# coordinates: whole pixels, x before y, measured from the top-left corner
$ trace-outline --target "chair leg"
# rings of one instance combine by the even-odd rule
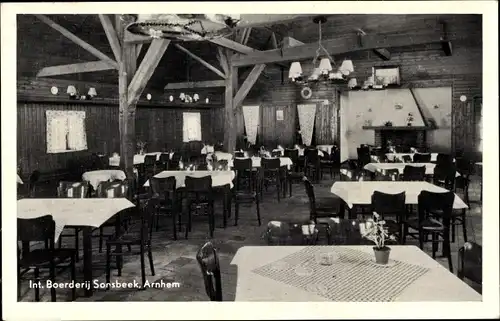
[[[455,236],[456,232],[455,234],[456,227],[456,223],[455,218],[452,218],[450,223],[451,227],[451,235],[452,243],[455,243],[455,239],[456,235]]]
[[[118,255],[116,257],[117,268],[118,272],[117,275],[120,276],[121,276],[123,262],[122,251],[122,247],[121,245],[117,245],[116,247],[116,251]]]
[[[154,276],[155,274],[153,258],[151,247],[151,243],[149,241],[148,248],[148,257],[150,265],[151,274]]]
[[[177,240],[177,233],[176,224],[177,224],[176,220],[176,216],[177,216],[174,209],[173,209],[171,214],[172,216],[172,220],[173,234],[174,240]]]
[[[259,226],[261,226],[261,222],[260,209],[260,205],[259,200],[260,199],[256,198],[256,207],[258,222]]]
[[[238,225],[239,211],[239,203],[237,200],[235,203],[235,221],[234,226],[237,226]]]
[[[145,266],[144,249],[144,245],[141,245],[140,248],[140,257],[141,271],[142,289],[144,289],[145,281],[146,281]]]
[[[76,262],[79,262],[79,229],[77,228],[75,228],[75,241],[76,257]]]
[[[466,210],[464,209],[463,208],[461,218],[462,222],[462,226],[464,242],[467,242],[468,238],[467,238],[466,217]]]
[[[424,248],[424,234],[420,227],[419,230],[419,246],[422,251]]]
[[[448,261],[449,269],[452,274],[453,272],[453,267],[451,253],[451,248],[449,240],[449,235],[447,240],[446,237],[443,243],[443,248],[447,249],[446,250],[446,254]]]
[[[76,271],[75,260],[75,256],[74,254],[71,258],[70,265],[71,263],[71,279],[74,283],[76,280]],[[76,287],[72,287],[72,301],[75,301],[76,299]]]
[[[104,231],[103,227],[100,227],[99,230],[99,253],[102,253],[103,241],[103,237]]]
[[[291,180],[289,180],[288,184],[289,184],[288,188],[289,186],[289,197],[292,197],[292,185],[293,185]]]
[[[437,242],[437,237],[436,233],[432,233],[432,258],[435,259],[436,257],[436,253],[438,249],[437,250],[438,245]]]
[[[110,283],[111,267],[111,245],[109,244],[107,244],[106,249],[106,283],[108,284]]]
[[[36,286],[35,289],[35,301],[38,302],[40,301],[40,293],[39,286]],[[34,274],[35,282],[38,282],[39,280],[39,269],[37,268],[34,269]]]
[[[49,275],[50,279],[54,284],[55,282],[55,265],[53,264],[51,264],[49,270]],[[56,302],[56,292],[55,287],[51,287],[50,291],[51,293],[51,302]]]

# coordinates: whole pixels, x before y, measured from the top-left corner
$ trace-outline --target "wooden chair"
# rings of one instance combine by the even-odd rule
[[[65,269],[70,268],[71,274],[71,281],[76,281],[76,271],[75,266],[76,254],[76,250],[72,249],[55,249],[54,244],[55,223],[51,215],[46,215],[37,218],[29,219],[17,219],[17,238],[22,244],[22,248],[18,250],[17,274],[18,288],[18,300],[20,297],[20,293],[22,277],[30,270],[34,270],[34,277],[33,282],[36,283],[40,281],[40,270],[49,270],[49,275],[48,279],[54,283],[56,276],[56,270],[61,268]],[[44,242],[49,245],[47,248],[30,250],[30,246],[32,242]],[[54,287],[51,287],[51,301],[56,302],[56,291]],[[35,300],[40,302],[39,287],[34,287],[35,291]],[[72,289],[72,301],[76,300],[76,290],[74,286]]]
[[[321,174],[323,173],[323,169],[329,169],[330,173],[330,178],[333,179],[335,178],[335,173],[339,173],[340,167],[340,151],[338,150],[332,149],[332,152],[327,157],[320,160],[321,168],[322,171]]]
[[[482,246],[474,242],[468,242],[458,250],[458,260],[457,277],[463,280],[466,278],[470,280],[479,285],[482,285]]]
[[[186,239],[188,238],[188,234],[192,228],[192,212],[195,211],[199,215],[204,215],[208,216],[210,237],[213,238],[215,227],[214,198],[212,186],[212,177],[208,175],[208,176],[198,178],[186,176],[185,181],[185,187],[184,192],[186,196],[188,211],[188,220],[185,235]]]
[[[198,251],[196,257],[202,273],[205,285],[206,292],[209,297],[211,301],[223,301],[221,274],[218,255],[216,250],[211,242],[206,242]]]
[[[157,170],[165,171],[169,169],[168,164],[169,166],[170,154],[168,153],[162,153],[160,155],[157,167]]]
[[[179,169],[179,165],[182,157],[182,154],[179,152],[174,152],[171,159],[169,159],[168,164],[168,169],[171,170],[177,170]]]
[[[58,186],[57,191],[58,198],[88,198],[90,190],[89,183],[85,181],[81,182],[77,182],[61,181]],[[63,230],[72,230],[74,233],[68,234],[61,233],[59,237],[58,247],[61,249],[63,239],[67,237],[75,237],[76,262],[79,262],[79,233],[83,228],[76,226],[72,226],[66,225]]]
[[[371,198],[372,212],[376,212],[386,221],[386,225],[389,233],[396,236],[400,243],[402,239],[402,225],[406,217],[406,196],[405,192],[397,194],[389,194],[378,191],[374,191]],[[389,215],[392,219],[386,219]]]
[[[350,219],[332,218],[328,220],[328,244],[333,245],[366,245],[371,243],[362,237],[360,230],[360,225],[362,221],[355,219]]]
[[[280,165],[281,165],[279,158],[270,158],[272,159],[265,158],[261,158],[261,169],[260,173],[261,173],[260,177],[261,181],[261,198],[262,196],[262,188],[265,187],[267,192],[268,185],[275,185],[277,193],[277,199],[279,203],[280,201],[283,178]]]
[[[304,173],[299,171],[298,169],[300,165],[299,164],[299,157],[298,150],[294,149],[285,149],[284,153],[284,157],[287,157],[291,159],[292,163],[293,164],[291,169],[287,171],[286,179],[285,179],[287,184],[284,186],[288,185],[289,197],[293,196],[292,195],[292,188],[293,184],[302,184],[302,180],[305,175],[304,174]]]
[[[129,183],[126,181],[115,181],[111,182],[102,182],[98,185],[96,197],[100,198],[128,198],[128,193]],[[98,234],[93,236],[99,238],[99,253],[103,253],[102,252],[104,237],[110,238],[115,236],[116,230],[110,234],[105,234],[104,232],[105,228],[110,228],[115,229],[118,223],[126,229],[126,221],[124,216],[120,214],[124,211],[121,211],[97,228]],[[119,220],[118,216],[122,216]],[[122,222],[121,219],[124,219]]]
[[[313,179],[313,181],[317,182],[320,180],[321,172],[321,161],[320,163],[321,158],[318,154],[318,150],[309,148],[304,150],[304,172],[306,176],[314,178]]]
[[[147,251],[150,267],[151,275],[155,275],[153,259],[151,248],[152,228],[154,215],[153,214],[156,204],[156,200],[150,200],[143,203],[138,207],[136,209],[137,215],[135,220],[127,232],[107,241],[106,248],[106,280],[107,284],[110,284],[111,274],[111,258],[116,257],[118,276],[121,276],[124,256],[136,255],[140,256],[141,271],[142,289],[144,289],[144,285],[146,281],[145,264],[145,252]],[[122,251],[122,246],[126,246],[132,249],[127,252]],[[113,247],[115,250],[111,251]],[[136,250],[138,246],[138,251]]]
[[[256,174],[252,169],[252,161],[249,157],[245,159],[234,159],[234,166],[233,168],[236,172],[236,185],[233,194],[233,198],[235,202],[235,226],[238,226],[239,212],[239,208],[240,204],[249,203],[255,203],[256,207],[256,211],[259,227],[261,224],[259,194],[257,191],[257,186],[260,186],[259,177],[260,175]]]
[[[244,158],[245,156],[244,152],[239,151],[235,151],[234,154],[235,158]]]
[[[440,164],[446,166],[451,165],[454,163],[453,158],[451,155],[442,153],[438,153],[437,157],[436,158],[436,164]]]
[[[163,178],[152,177],[149,181],[151,190],[151,198],[156,200],[155,205],[156,205],[154,214],[156,218],[154,222],[157,232],[159,229],[160,217],[164,215],[171,217],[174,240],[177,240],[177,229],[176,225],[178,220],[178,224],[179,232],[181,229],[181,214],[179,210],[181,204],[178,199],[176,185],[176,178],[172,176]]]
[[[319,230],[315,227],[317,226],[313,221],[295,222],[271,221],[268,224],[263,236],[268,246],[281,245],[317,245]]]
[[[450,271],[453,273],[453,268],[451,256],[450,239],[450,229],[451,217],[455,195],[453,192],[441,193],[435,193],[426,191],[422,191],[418,197],[418,219],[407,219],[403,222],[404,226],[403,231],[403,244],[405,244],[406,236],[418,237],[420,249],[423,250],[424,242],[427,242],[427,234],[432,236],[432,256],[435,260],[437,250],[439,243],[442,243],[443,249],[443,255],[447,256]],[[419,232],[409,234],[409,227]],[[435,218],[436,209],[442,216],[438,218]]]

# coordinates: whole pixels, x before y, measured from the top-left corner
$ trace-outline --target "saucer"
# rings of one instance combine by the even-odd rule
[[[391,267],[395,265],[396,263],[396,261],[389,259],[388,263],[386,264],[380,264],[375,261],[375,258],[372,258],[370,261],[370,262],[378,267]]]
[[[299,266],[295,268],[294,271],[296,274],[296,275],[304,277],[309,276],[311,276],[314,272],[315,271],[311,268],[302,266]]]

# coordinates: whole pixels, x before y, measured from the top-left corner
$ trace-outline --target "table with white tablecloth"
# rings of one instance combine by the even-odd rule
[[[124,198],[115,198],[111,199],[103,198],[58,198],[54,199],[32,198],[26,198],[17,201],[17,218],[26,219],[35,218],[46,215],[52,215],[55,222],[55,241],[57,241],[64,227],[66,225],[83,227],[84,274],[84,281],[91,283],[92,275],[92,229],[99,227],[105,222],[121,211],[136,206],[131,202]],[[92,287],[85,289],[88,296],[92,294]]]
[[[419,153],[387,153],[386,156],[389,161],[403,161],[403,156],[410,156],[413,162],[413,159],[414,155]],[[430,153],[431,157],[431,162],[436,162],[437,160],[438,153]]]
[[[304,302],[328,301],[333,302],[412,302],[432,301],[436,302],[455,301],[481,301],[482,296],[416,246],[391,245],[390,260],[388,266],[379,265],[374,262],[373,246],[244,246],[238,250],[231,263],[238,267],[235,301]],[[320,265],[318,257],[325,253],[333,257],[333,265]]]
[[[157,157],[157,161],[158,161],[162,152],[150,152],[152,153],[138,154],[134,155],[133,164],[136,165],[143,164],[144,160],[147,155],[154,155]],[[109,157],[109,162],[110,166],[119,166],[120,164],[120,156]],[[173,153],[168,153],[170,154],[170,158],[172,157]]]
[[[355,205],[367,205],[371,204],[371,198],[374,191],[377,191],[390,194],[395,194],[405,192],[406,194],[406,204],[410,205],[414,205],[418,204],[418,196],[423,190],[438,193],[445,193],[450,191],[443,188],[424,181],[339,181],[334,183],[331,189],[331,193],[336,195],[339,197],[351,208]],[[459,196],[455,194],[453,209],[467,209],[468,207],[464,201]]]
[[[98,185],[102,182],[117,180],[122,180],[122,181],[126,179],[126,174],[121,170],[111,170],[98,170],[85,172],[82,176],[82,180],[88,181],[91,186],[96,190],[97,190]]]
[[[365,170],[375,173],[380,173],[385,176],[387,170],[396,169],[400,172],[398,173],[403,175],[404,169],[407,166],[420,167],[425,166],[425,175],[433,175],[436,164],[432,163],[407,163],[409,164],[403,163],[370,163],[364,166]],[[456,177],[461,176],[457,171]]]
[[[202,154],[209,154],[214,153],[214,146],[208,145],[206,145],[202,148],[201,153]]]
[[[206,159],[209,160],[213,160],[214,156],[217,161],[224,160],[229,161],[233,159],[233,155],[229,153],[217,151],[216,152],[208,154],[207,155]]]
[[[321,151],[325,152],[330,155],[332,152],[332,150],[335,145],[317,145],[316,148]]]
[[[286,166],[289,170],[293,164],[292,160],[288,157],[280,157],[280,167]],[[252,167],[255,168],[260,168],[261,166],[261,162],[262,158],[260,157],[251,157],[252,161]],[[228,162],[229,167],[233,168],[233,160],[232,160]],[[237,159],[246,159],[244,158],[234,158]]]

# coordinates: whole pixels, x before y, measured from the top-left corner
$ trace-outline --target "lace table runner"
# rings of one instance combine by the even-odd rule
[[[395,300],[402,291],[430,269],[391,259],[388,265],[380,265],[375,263],[374,254],[370,254],[353,249],[338,247],[315,247],[307,247],[279,260],[253,270],[253,273],[320,295],[333,301],[344,302],[387,302]],[[322,253],[329,252],[336,257],[332,265],[322,265],[317,262]]]

